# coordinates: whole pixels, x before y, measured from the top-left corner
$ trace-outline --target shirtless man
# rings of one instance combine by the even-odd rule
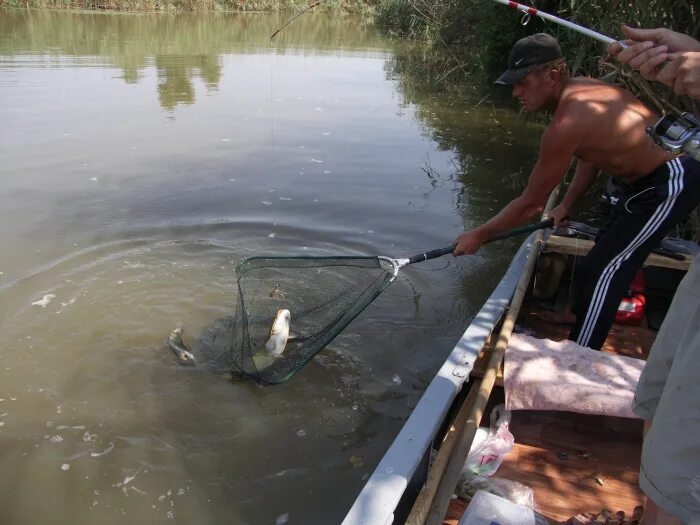
[[[564,177],[572,159],[578,159],[574,177],[563,200],[550,214],[557,226],[569,216],[574,205],[602,171],[617,178],[626,190],[616,206],[611,221],[577,269],[574,312],[576,319],[569,338],[583,346],[600,349],[612,324],[621,299],[648,255],[675,224],[687,216],[700,200],[700,163],[685,156],[675,157],[653,143],[644,130],[660,118],[627,91],[592,78],[571,77],[557,40],[548,34],[540,33],[518,40],[510,53],[507,70],[496,82],[513,86],[513,96],[519,99],[524,110],[531,112],[549,110],[553,118],[541,137],[539,156],[523,192],[486,223],[459,236],[454,255],[473,254],[490,237],[525,223],[541,212],[550,193]]]

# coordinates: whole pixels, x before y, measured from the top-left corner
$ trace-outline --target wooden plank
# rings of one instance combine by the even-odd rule
[[[574,515],[585,512],[598,513],[604,508],[613,511],[624,510],[627,515],[631,514],[635,506],[643,504],[643,494],[635,483],[622,483],[605,480],[603,487],[589,481],[575,482],[563,480],[540,474],[523,472],[516,467],[504,462],[499,469],[498,476],[504,478],[518,481],[533,489],[536,510],[551,520],[560,521],[566,520]]]
[[[638,420],[550,411],[514,411],[510,427],[516,439],[515,450],[506,457],[496,476],[520,482],[534,489],[536,509],[550,519],[560,521],[582,512],[600,512],[604,507],[612,511],[623,510],[629,515],[636,505],[642,504],[643,495],[638,486],[638,474],[642,442],[642,422]],[[566,452],[570,459],[561,459],[559,452]],[[594,475],[602,480],[602,486],[595,481]],[[591,455],[583,458],[583,452]]]
[[[638,504],[643,504],[643,495],[638,486],[638,473],[641,450],[642,422],[632,419],[574,414],[550,411],[517,411],[512,414],[511,429],[516,438],[515,449],[505,457],[495,477],[521,482],[533,490],[536,510],[552,521],[561,522],[581,512],[598,513],[605,508],[615,512],[622,509],[628,516]],[[442,525],[456,525],[466,505],[463,500],[453,500]],[[569,453],[571,459],[565,460],[557,455],[562,451]],[[584,458],[579,454],[584,451],[592,455]],[[594,476],[604,483],[599,485]]]
[[[554,235],[550,235],[546,242],[544,251],[549,251],[572,255],[582,256],[586,255],[594,243],[590,240],[573,238]],[[674,269],[687,270],[692,262],[694,257],[690,255],[685,255],[683,260],[677,260],[657,254],[651,253],[645,262],[646,266],[654,266]]]
[[[477,378],[484,378],[493,349],[492,347],[486,347],[481,350],[470,374],[470,377]],[[504,381],[503,360],[496,371],[496,376],[494,385],[497,387],[503,387]]]

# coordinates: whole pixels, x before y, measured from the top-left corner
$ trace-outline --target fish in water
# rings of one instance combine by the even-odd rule
[[[180,364],[191,366],[196,366],[196,360],[193,354],[188,349],[184,342],[182,337],[183,331],[182,327],[176,327],[170,334],[168,338],[168,345],[177,358]]]
[[[286,309],[280,309],[277,313],[271,327],[268,340],[265,345],[265,347],[269,354],[275,358],[281,356],[284,351],[289,339],[291,316],[290,311]]]

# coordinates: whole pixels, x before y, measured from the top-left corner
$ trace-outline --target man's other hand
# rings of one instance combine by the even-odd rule
[[[568,225],[570,208],[562,203],[555,207],[548,213],[548,217],[553,219],[554,223],[553,228],[556,229],[560,227]]]
[[[460,235],[454,242],[457,245],[453,253],[454,256],[469,255],[476,253],[484,242],[487,240],[478,230],[471,230]]]

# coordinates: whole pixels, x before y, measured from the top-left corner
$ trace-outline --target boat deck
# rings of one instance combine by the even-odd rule
[[[614,513],[621,509],[628,517],[637,505],[643,504],[643,494],[637,484],[642,441],[643,421],[634,419],[586,415],[567,412],[537,411],[514,411],[510,428],[516,440],[516,447],[505,459],[496,476],[521,482],[534,490],[536,510],[553,523],[564,523],[572,516],[584,512],[598,514],[604,508]],[[656,332],[647,328],[615,325],[611,330],[603,350],[638,358],[646,358],[655,336]],[[570,327],[543,322],[542,313],[525,306],[518,323],[535,332],[536,337],[558,340],[566,339]],[[453,500],[444,524],[456,525],[466,505],[463,500]],[[486,414],[490,414],[490,408],[504,400],[502,387],[493,391]],[[486,367],[478,362],[473,373],[476,377]],[[488,361],[489,348],[481,359]],[[481,425],[489,425],[486,419]]]

